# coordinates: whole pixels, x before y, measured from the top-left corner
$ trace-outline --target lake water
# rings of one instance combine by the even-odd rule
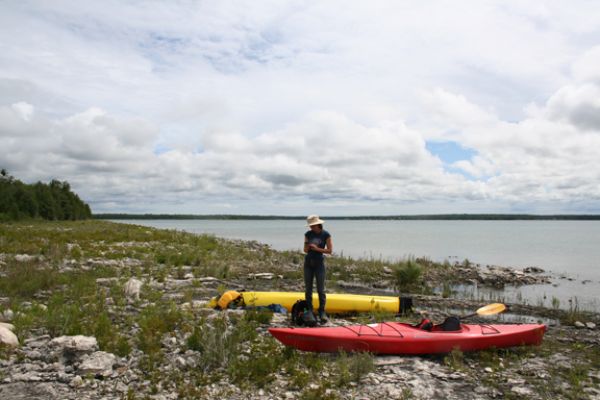
[[[323,226],[332,234],[334,253],[355,258],[373,258],[393,261],[411,256],[429,258],[435,261],[459,261],[467,260],[484,265],[498,265],[518,268],[536,266],[553,273],[553,285],[539,285],[516,288],[507,288],[502,294],[506,301],[517,301],[548,305],[553,296],[561,300],[561,309],[567,306],[569,300],[576,300],[580,308],[600,310],[600,221],[456,221],[330,220]],[[307,230],[303,220],[120,220],[115,222],[128,223],[198,233],[208,233],[225,238],[253,240],[268,244],[276,250],[300,250],[303,244],[303,234]],[[475,290],[474,297],[488,296],[492,294]],[[573,280],[561,279],[559,275],[565,275]]]

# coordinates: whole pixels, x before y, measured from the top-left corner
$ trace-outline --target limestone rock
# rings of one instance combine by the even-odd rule
[[[141,281],[135,278],[130,278],[126,283],[124,287],[124,291],[126,296],[133,299],[139,300],[141,288],[143,284]]]
[[[57,349],[63,352],[72,353],[90,353],[96,351],[98,347],[97,341],[95,337],[92,337],[80,335],[74,336],[63,336],[56,338],[52,339],[49,344],[51,348]]]
[[[84,356],[77,372],[80,375],[92,374],[98,376],[108,377],[112,374],[113,366],[116,361],[116,357],[114,354],[101,351],[97,351],[89,355]]]
[[[181,309],[186,310],[192,310],[201,309],[206,307],[208,303],[207,301],[195,300],[190,301],[192,302],[187,302],[180,305]]]
[[[0,327],[4,327],[11,331],[14,331],[14,325],[9,323],[4,322],[0,322]]]
[[[70,380],[69,385],[70,387],[75,388],[79,387],[83,385],[83,380],[81,376],[76,376]]]
[[[541,268],[532,266],[531,267],[527,267],[523,269],[523,272],[528,273],[542,273],[546,272]]]
[[[525,396],[527,397],[533,395],[533,391],[530,389],[526,387],[520,386],[516,386],[511,388],[511,392],[512,392],[520,396]]]
[[[260,279],[271,280],[275,278],[276,276],[275,274],[271,273],[251,273],[249,274],[248,275],[248,279]]]
[[[12,321],[12,320],[14,317],[14,313],[11,309],[7,309],[1,314],[0,315],[0,319],[4,321]]]
[[[0,386],[0,397],[3,399],[19,400],[42,399],[48,399],[67,398],[67,392],[57,390],[57,387],[48,382],[35,383],[27,382],[15,382],[13,383],[7,384]]]
[[[575,321],[574,326],[577,328],[585,328],[586,326],[585,324],[580,321]]]
[[[48,335],[43,335],[31,338],[25,340],[25,345],[30,348],[39,348],[46,345],[50,340],[52,338]]]
[[[589,322],[585,323],[585,326],[589,329],[594,329],[596,328],[596,324],[592,322]]]
[[[19,346],[19,342],[17,337],[8,327],[4,326],[0,326],[0,343],[1,343],[8,346],[15,347]]]
[[[201,277],[196,279],[202,283],[208,283],[219,282],[219,280],[217,278],[213,277]]]
[[[26,254],[18,254],[14,256],[15,261],[20,262],[29,262],[34,261],[38,258],[35,256],[34,256]]]
[[[97,285],[101,286],[105,286],[108,287],[114,283],[118,282],[118,278],[114,277],[109,277],[107,278],[97,278],[96,281]]]

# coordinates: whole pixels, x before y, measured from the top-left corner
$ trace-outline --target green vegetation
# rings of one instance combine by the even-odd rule
[[[0,309],[10,308],[14,311],[16,332],[21,339],[45,333],[55,337],[63,335],[89,335],[97,338],[100,349],[125,357],[135,351],[142,352],[139,365],[154,391],[166,383],[159,367],[167,362],[168,343],[177,343],[197,357],[196,366],[179,368],[167,378],[180,397],[195,398],[205,396],[204,386],[225,377],[243,388],[265,387],[272,383],[277,374],[283,375],[291,388],[302,391],[307,398],[320,392],[306,387],[318,377],[325,374],[328,378],[317,378],[323,392],[347,382],[357,382],[373,368],[372,357],[364,354],[333,357],[326,355],[302,354],[284,347],[272,338],[258,332],[271,322],[273,312],[254,308],[242,314],[214,313],[208,319],[202,310],[183,309],[160,290],[144,284],[139,300],[125,299],[124,284],[131,276],[143,280],[150,277],[161,283],[182,278],[185,271],[191,271],[196,279],[205,276],[232,276],[243,277],[250,273],[268,270],[283,274],[282,265],[294,265],[302,258],[295,252],[275,252],[263,246],[250,247],[238,242],[221,240],[209,235],[199,235],[98,221],[47,222],[32,220],[0,224],[0,293],[9,299]],[[191,302],[204,287],[197,284],[185,289],[184,298]],[[127,398],[136,398],[136,393],[130,392]],[[2,350],[1,355],[10,353]]]
[[[53,180],[48,184],[38,182],[34,184],[26,184],[8,174],[3,168],[0,172],[0,221],[20,220],[30,218],[39,218],[49,220],[77,220],[91,218],[91,208],[79,198],[76,194],[72,192],[69,183]]]
[[[9,307],[14,313],[16,332],[20,339],[47,334],[53,336],[82,334],[96,336],[100,349],[128,358],[129,367],[143,371],[143,381],[148,383],[148,391],[141,394],[131,389],[123,396],[132,399],[167,390],[181,398],[204,398],[215,396],[214,387],[221,387],[220,398],[240,397],[240,390],[270,390],[276,387],[296,392],[300,399],[340,399],[340,391],[372,383],[369,373],[382,371],[371,354],[317,354],[300,352],[283,346],[266,333],[266,328],[280,317],[258,308],[244,312],[235,310],[220,312],[184,305],[229,289],[230,279],[268,290],[277,285],[294,285],[299,277],[302,255],[296,252],[276,252],[264,246],[220,239],[210,236],[93,220],[55,222],[33,221],[0,223],[0,294],[4,298],[0,312]],[[456,350],[447,355],[425,358],[480,384],[498,391],[498,398],[515,398],[509,378],[519,371],[528,386],[543,398],[587,399],[585,389],[598,387],[598,377],[587,372],[600,369],[600,351],[596,343],[573,340],[571,327],[564,336],[547,336],[541,346],[465,353]],[[365,261],[333,256],[328,261],[328,273],[333,285],[342,280],[360,283],[380,283],[412,293],[424,293],[428,280],[444,284],[446,296],[451,297],[450,283],[456,282],[455,266],[448,263],[438,264],[425,259],[409,259],[395,263],[374,259]],[[564,322],[577,320],[588,321],[588,315],[580,311],[575,297],[568,311],[550,310]],[[127,299],[124,293],[124,285],[132,276],[144,282],[139,299]],[[354,318],[357,323],[392,320],[397,316],[377,311]],[[280,281],[246,281],[248,274],[266,271],[285,276]],[[182,289],[164,290],[169,284],[180,283],[189,272],[194,275]],[[201,279],[208,276],[228,279],[206,285]],[[10,349],[0,349],[0,359],[15,356]],[[413,398],[409,388],[401,388],[401,398]],[[564,354],[569,363],[561,362],[556,354]],[[233,384],[238,392],[230,392]]]
[[[395,288],[399,291],[408,291],[415,288],[415,286],[419,284],[419,280],[422,274],[423,268],[420,264],[413,259],[409,259],[394,266],[394,277],[395,279],[394,284]]]

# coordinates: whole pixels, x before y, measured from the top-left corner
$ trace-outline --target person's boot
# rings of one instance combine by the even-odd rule
[[[323,324],[327,323],[329,319],[328,318],[327,313],[326,315],[325,311],[319,311],[319,319],[321,324]]]

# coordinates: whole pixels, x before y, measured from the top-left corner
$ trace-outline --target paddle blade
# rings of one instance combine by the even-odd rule
[[[501,303],[494,303],[482,307],[477,310],[476,314],[480,316],[494,315],[502,312],[506,310],[506,305],[505,305]]]

